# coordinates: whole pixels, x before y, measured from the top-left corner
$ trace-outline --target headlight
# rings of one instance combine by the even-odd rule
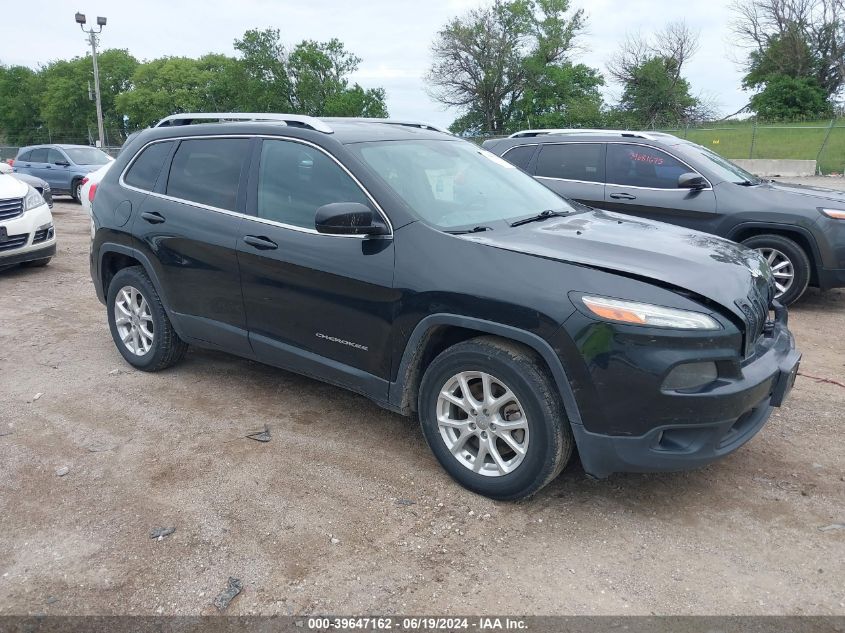
[[[584,296],[581,299],[585,306],[594,314],[605,320],[637,325],[678,329],[707,330],[717,330],[722,328],[718,322],[708,315],[696,312],[647,304],[602,297]]]
[[[819,208],[819,209],[823,214],[835,219],[845,220],[845,210],[841,209]]]
[[[31,186],[28,186],[28,190],[25,198],[24,199],[23,208],[24,212],[42,205],[46,203],[45,202],[41,194]]]

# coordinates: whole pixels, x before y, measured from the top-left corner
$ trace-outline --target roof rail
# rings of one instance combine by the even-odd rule
[[[188,125],[198,121],[218,121],[222,122],[239,121],[271,121],[294,127],[302,127],[329,134],[333,133],[333,129],[320,119],[306,115],[275,113],[230,113],[183,113],[170,115],[160,120],[154,127],[160,127]]]
[[[645,132],[621,130],[572,128],[573,129],[532,129],[519,131],[509,136],[509,138],[513,138],[534,137],[544,135],[556,135],[579,134],[618,136],[648,139],[653,140],[654,136]]]
[[[380,123],[392,125],[411,127],[422,129],[430,130],[452,135],[448,130],[422,121],[398,119],[386,118],[352,117],[328,117],[323,119],[328,122],[343,122],[348,121],[370,123]]]

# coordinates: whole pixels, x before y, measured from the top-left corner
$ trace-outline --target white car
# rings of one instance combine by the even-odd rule
[[[99,184],[110,167],[112,163],[110,162],[90,173],[82,180],[80,196],[80,200],[84,210],[90,217],[92,213],[92,206],[95,196],[97,188]]]
[[[51,211],[41,194],[31,186],[9,175],[0,174],[0,268],[18,264],[26,264],[32,266],[45,266],[56,253],[56,239]]]

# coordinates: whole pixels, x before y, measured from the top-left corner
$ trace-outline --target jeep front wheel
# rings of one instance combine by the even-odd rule
[[[744,245],[758,251],[768,262],[773,272],[776,292],[775,297],[781,304],[788,305],[794,302],[802,296],[806,289],[810,280],[811,268],[810,260],[804,250],[795,241],[780,235],[766,234],[757,235],[743,241]]]
[[[495,337],[482,337],[458,344],[441,353],[426,370],[420,389],[418,408],[423,432],[431,449],[445,470],[464,487],[494,499],[513,500],[532,495],[558,475],[569,460],[573,445],[571,431],[555,386],[542,362],[527,348]]]

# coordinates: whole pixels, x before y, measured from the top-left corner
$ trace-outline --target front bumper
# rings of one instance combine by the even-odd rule
[[[6,238],[0,241],[0,267],[3,267],[53,256],[56,251],[56,238],[50,209],[46,203],[29,210],[18,217],[0,222],[0,226],[5,230]]]
[[[777,320],[770,336],[760,338],[755,347],[755,354],[743,363],[738,374],[731,379],[717,381],[716,387],[695,393],[678,393],[663,398],[663,402],[671,405],[672,414],[667,421],[666,408],[653,412],[659,423],[638,435],[606,434],[591,431],[581,424],[571,424],[581,460],[587,474],[599,478],[604,478],[615,472],[652,472],[685,470],[703,466],[731,453],[750,440],[765,424],[775,406],[780,406],[794,384],[801,356],[788,329],[785,308],[779,308]]]

